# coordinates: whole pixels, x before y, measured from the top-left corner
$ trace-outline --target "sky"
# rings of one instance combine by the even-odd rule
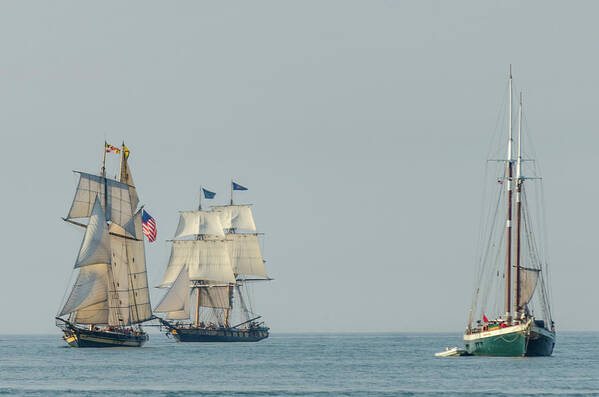
[[[599,136],[596,131],[599,66],[596,17],[599,7],[595,2],[507,1],[270,1],[107,1],[0,1],[0,127],[3,149],[0,158],[2,221],[0,240],[3,254],[0,333],[58,333],[53,321],[68,287],[83,230],[60,220],[68,212],[78,179],[72,170],[99,172],[104,140],[116,146],[124,140],[131,150],[130,165],[142,204],[158,222],[158,241],[145,247],[150,285],[158,285],[167,262],[180,210],[196,208],[200,185],[217,193],[215,205],[227,202],[231,178],[250,189],[236,194],[236,202],[253,203],[257,228],[265,233],[264,254],[272,281],[257,287],[253,304],[274,332],[462,332],[467,321],[476,269],[475,254],[486,155],[506,93],[507,69],[513,64],[515,84],[524,90],[527,120],[544,174],[554,317],[558,330],[599,330],[596,247],[599,187],[595,175]],[[152,300],[155,306],[163,292],[153,289]]]

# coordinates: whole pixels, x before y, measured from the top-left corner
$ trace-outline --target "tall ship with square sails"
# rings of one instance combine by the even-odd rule
[[[158,287],[167,289],[166,294],[153,311],[166,314],[160,321],[170,335],[180,342],[256,342],[269,337],[269,330],[255,313],[252,307],[250,283],[272,280],[267,276],[259,239],[250,204],[233,205],[233,190],[248,190],[232,181],[230,205],[212,206],[210,210],[202,210],[201,193],[207,198],[214,198],[214,193],[201,188],[198,211],[181,211],[179,222],[172,244],[171,256],[162,281]]]
[[[139,201],[128,164],[129,149],[123,144],[120,150],[105,143],[102,167],[100,176],[79,171],[79,181],[73,202],[65,221],[84,229],[84,235],[75,264],[76,279],[64,304],[56,317],[56,324],[63,332],[63,338],[71,347],[140,347],[147,341],[148,337],[140,324],[152,318],[146,268],[142,226],[142,209],[137,209]],[[113,179],[106,177],[106,152],[121,153],[119,179]]]

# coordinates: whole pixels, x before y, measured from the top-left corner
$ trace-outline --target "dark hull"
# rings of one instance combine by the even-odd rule
[[[527,348],[526,352],[526,356],[551,356],[554,348],[555,342],[555,333],[549,331],[545,329],[533,327],[531,330],[528,340]]]
[[[244,330],[233,328],[228,328],[212,329],[198,328],[170,327],[169,332],[178,342],[257,342],[268,337],[269,335],[269,328],[246,329]]]
[[[92,331],[73,326],[72,328],[63,329],[63,338],[69,346],[74,347],[141,347],[148,339],[148,335],[144,333],[140,334],[100,331]]]

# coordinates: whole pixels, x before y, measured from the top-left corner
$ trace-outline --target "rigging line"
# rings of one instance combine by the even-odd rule
[[[526,211],[524,212],[525,226],[525,230],[529,247],[529,257],[532,265],[537,265],[539,270],[543,270],[542,258],[539,253],[535,239],[533,233],[532,235],[533,222],[528,215],[529,214],[528,205],[527,206],[528,200],[526,200]],[[549,318],[548,314],[551,310],[548,306],[548,299],[543,271],[540,275],[541,291],[541,305],[545,315],[545,318]],[[528,197],[524,195],[523,198]]]
[[[56,317],[58,317],[58,315],[62,310],[62,309],[66,303],[67,295],[68,290],[69,292],[69,286],[73,280],[73,276],[76,270],[74,267],[70,273],[70,274],[61,303],[57,312]]]

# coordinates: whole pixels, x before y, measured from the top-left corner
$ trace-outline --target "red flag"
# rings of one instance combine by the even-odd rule
[[[487,316],[483,314],[483,320],[484,322],[488,322],[489,321],[487,317],[485,317]]]

